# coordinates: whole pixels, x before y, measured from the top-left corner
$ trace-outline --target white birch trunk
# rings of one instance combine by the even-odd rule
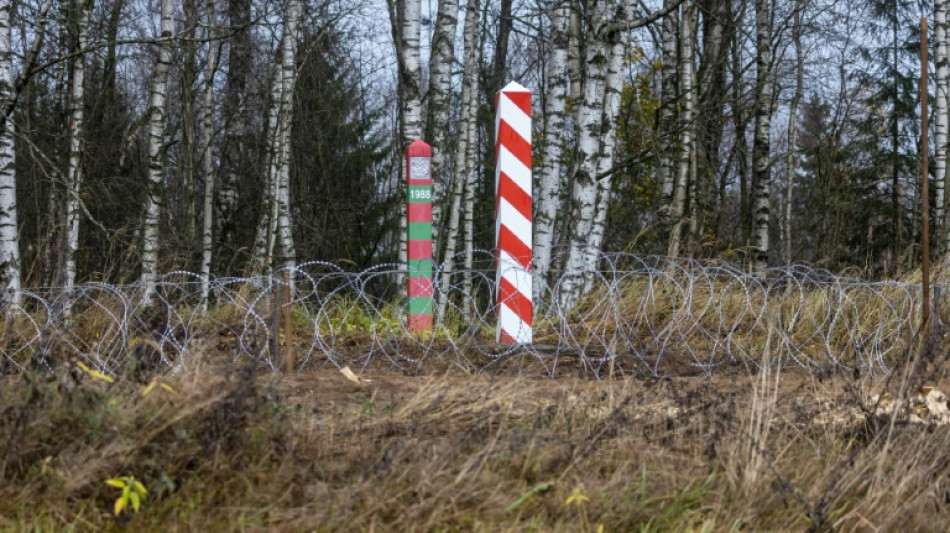
[[[478,25],[478,14],[474,12],[472,22],[473,28],[473,36],[472,51],[466,67],[469,71],[470,81],[470,113],[468,127],[468,142],[466,160],[466,174],[459,177],[465,181],[463,201],[463,226],[464,254],[463,297],[462,318],[464,323],[471,324],[473,320],[473,279],[474,257],[474,220],[475,190],[479,177],[479,171],[477,163],[478,148],[477,143],[477,114],[479,107],[478,99],[481,90],[478,69],[478,63],[479,37],[477,29]],[[477,0],[469,0],[473,5],[473,10],[478,11],[480,2]]]
[[[585,60],[586,74],[583,90],[583,99],[578,108],[577,117],[578,133],[572,194],[572,228],[569,253],[559,296],[561,307],[571,309],[580,297],[588,254],[589,238],[595,218],[598,195],[598,188],[596,180],[602,121],[607,66],[609,50],[601,37],[592,33],[588,38]],[[596,2],[592,8],[591,15],[596,27],[606,16],[603,2]]]
[[[568,1],[570,12],[569,20],[567,65],[569,86],[568,91],[568,102],[572,112],[566,114],[566,120],[570,121],[567,127],[573,134],[573,148],[580,137],[580,124],[579,120],[583,95],[584,82],[585,78],[583,56],[586,45],[584,34],[581,26],[580,7],[574,2]],[[560,249],[569,250],[572,229],[574,224],[572,208],[572,196],[559,199],[558,208],[562,215],[560,227],[563,231],[555,232],[552,238],[552,260],[555,264],[550,269],[559,268],[562,273],[566,271],[569,253],[562,253]],[[574,168],[573,163],[565,168],[565,174],[562,179],[564,190],[573,192]],[[553,254],[558,250],[557,256]]]
[[[572,193],[572,229],[569,254],[559,296],[559,303],[564,310],[570,310],[590,288],[599,255],[604,232],[612,181],[610,176],[616,139],[616,123],[619,112],[625,51],[624,36],[626,32],[650,23],[669,12],[666,8],[646,17],[631,19],[634,3],[630,1],[618,5],[610,1],[597,1],[589,5],[590,21],[585,54],[586,76],[583,89],[584,97],[577,114],[578,136]]]
[[[935,209],[935,234],[940,235],[948,235],[942,244],[937,238],[937,246],[944,249],[950,249],[950,232],[946,231],[945,209],[945,190],[947,179],[947,158],[949,109],[948,104],[950,96],[950,60],[947,39],[948,39],[947,0],[934,0],[935,19],[934,28],[935,36],[934,40],[936,69],[935,122],[935,157],[934,161],[935,171],[934,191]]]
[[[288,0],[285,24],[285,34],[282,49],[282,88],[279,125],[279,138],[280,166],[277,181],[277,230],[281,254],[285,265],[294,266],[295,255],[290,212],[290,174],[291,152],[291,130],[293,114],[293,94],[296,81],[296,51],[298,44],[298,32],[302,10],[301,0]]]
[[[468,133],[469,139],[466,158],[466,175],[461,177],[465,182],[463,202],[464,273],[463,278],[463,299],[462,318],[465,323],[471,324],[473,319],[473,294],[474,242],[474,222],[475,188],[479,179],[476,157],[477,141],[476,137],[477,121],[474,116],[478,110],[477,96],[479,92],[479,77],[476,73],[472,78],[470,91],[473,99],[470,103],[472,116],[468,126]],[[474,3],[477,0],[468,0]]]
[[[569,26],[568,59],[568,75],[570,83],[569,92],[569,99],[573,106],[579,105],[582,97],[582,59],[583,47],[580,17],[577,7],[574,2],[568,2],[569,8]]]
[[[283,32],[280,43],[280,63],[274,74],[271,90],[271,102],[268,114],[268,131],[267,144],[268,164],[261,205],[261,215],[254,244],[254,272],[263,272],[276,267],[275,252],[278,248],[285,265],[292,266],[295,261],[295,255],[290,214],[290,182],[291,130],[293,114],[293,93],[296,80],[296,67],[295,63],[301,8],[300,0],[289,0],[286,6]]]
[[[421,138],[423,131],[421,93],[420,41],[421,27],[421,0],[395,0],[395,5],[390,3],[394,37],[399,68],[400,96],[400,117],[402,140],[402,150],[417,138]],[[401,171],[398,181],[398,199],[400,212],[398,261],[402,265],[407,264],[407,238],[406,234],[407,224],[405,198],[405,158],[401,157]],[[400,288],[405,287],[405,275],[397,275],[397,283]]]
[[[594,220],[585,254],[585,274],[583,294],[588,294],[591,290],[605,232],[608,207],[612,192],[612,179],[608,173],[613,167],[616,144],[617,120],[619,116],[623,84],[624,55],[626,50],[626,41],[623,37],[626,32],[617,32],[611,36],[609,44],[610,49],[601,122],[600,146],[597,164],[597,180],[598,197]]]
[[[679,63],[677,56],[677,28],[679,24],[679,15],[678,10],[673,10],[664,17],[662,24],[662,37],[661,84],[662,96],[660,124],[659,161],[658,170],[662,205],[671,206],[674,190],[674,165],[672,136],[675,129],[676,114],[675,110],[679,97],[677,87],[677,71]],[[675,222],[676,218],[672,216],[668,208],[666,212],[667,219]],[[664,6],[669,6],[674,0],[664,0]]]
[[[271,268],[273,254],[277,220],[276,213],[277,177],[280,168],[279,133],[279,118],[283,87],[281,68],[276,68],[272,80],[265,153],[267,158],[267,169],[264,176],[265,182],[262,187],[261,208],[261,214],[254,243],[252,273],[259,274]]]
[[[684,225],[683,217],[685,212],[691,159],[693,148],[695,124],[693,116],[693,59],[696,12],[695,3],[685,7],[680,29],[680,64],[679,69],[681,98],[680,131],[680,143],[673,196],[669,207],[670,219],[672,226],[667,255],[672,258],[679,257]]]
[[[804,54],[802,46],[801,35],[802,12],[805,3],[801,0],[796,0],[795,5],[796,10],[793,17],[792,37],[796,56],[796,81],[795,90],[789,108],[789,120],[787,130],[787,139],[785,193],[783,216],[784,257],[786,266],[792,263],[792,244],[791,215],[793,204],[794,178],[796,174],[798,164],[797,115],[800,102],[803,97],[804,67]]]
[[[69,101],[70,123],[70,150],[67,177],[66,206],[66,242],[64,276],[64,289],[69,290],[74,287],[76,276],[76,254],[79,243],[80,213],[80,191],[83,178],[82,164],[83,140],[84,66],[85,54],[80,53],[71,60],[71,88]],[[86,48],[90,13],[92,9],[92,0],[78,0],[75,51],[80,52]]]
[[[167,81],[172,55],[172,39],[174,35],[173,5],[171,0],[161,0],[161,38],[159,55],[153,75],[149,108],[148,160],[147,179],[148,192],[143,229],[142,279],[146,284],[144,298],[145,304],[151,304],[154,293],[154,285],[151,280],[157,275],[158,258],[158,242],[161,205],[161,193],[164,169],[164,149],[163,142],[167,119],[166,114]]]
[[[202,223],[202,257],[200,270],[201,282],[201,304],[206,310],[209,296],[209,291],[213,240],[215,177],[212,148],[213,133],[214,91],[214,75],[217,65],[217,57],[218,45],[214,39],[216,35],[216,17],[214,0],[207,0],[207,10],[209,33],[211,39],[208,44],[208,51],[205,72],[205,88],[203,105],[202,130],[202,175],[204,180]]]
[[[440,229],[443,197],[443,190],[448,190],[452,181],[445,179],[450,176],[449,159],[451,141],[449,128],[452,70],[455,58],[455,40],[459,11],[459,0],[439,0],[437,17],[431,43],[431,53],[429,65],[428,113],[427,118],[427,140],[432,148],[432,176],[433,180],[432,217],[433,228]],[[438,247],[440,231],[434,235],[433,246]],[[433,250],[434,257],[438,257],[438,250]],[[458,135],[463,135],[460,128]]]
[[[716,0],[701,0],[696,2],[703,17],[702,65],[695,79],[695,84],[697,134],[693,158],[700,161],[700,171],[706,178],[699,181],[699,198],[696,206],[699,213],[692,235],[697,243],[703,240],[704,225],[718,218],[718,228],[711,228],[719,235],[723,234],[721,230],[722,219],[716,215],[726,197],[726,182],[729,176],[729,169],[720,170],[725,120],[727,53],[726,44],[732,39],[733,31],[726,32],[727,25],[733,16],[730,3]]]
[[[446,231],[446,242],[440,282],[440,286],[446,291],[440,295],[438,317],[444,317],[448,302],[448,291],[454,267],[457,248],[462,205],[462,195],[475,184],[469,182],[468,175],[474,175],[475,134],[477,106],[475,104],[478,88],[478,40],[479,0],[469,0],[464,23],[463,38],[464,69],[462,87],[459,126],[459,137],[455,155],[455,177],[453,181],[448,225]]]
[[[0,288],[3,292],[0,296],[0,304],[15,304],[19,302],[20,276],[20,264],[17,231],[17,220],[14,129],[12,115],[7,117],[0,131]],[[13,97],[13,65],[11,35],[11,0],[0,0],[0,101],[9,106],[9,102]]]
[[[770,132],[772,105],[771,40],[771,0],[755,0],[756,30],[756,77],[755,100],[755,128],[753,144],[753,171],[752,204],[753,227],[752,232],[752,270],[759,275],[764,272],[768,265],[770,207],[769,203],[770,183]]]
[[[570,8],[567,1],[562,0],[552,8],[551,46],[546,75],[545,116],[546,120],[542,144],[543,148],[534,224],[535,228],[533,248],[534,300],[539,301],[544,297],[554,244],[554,232],[562,180],[560,159],[564,149],[566,99],[569,80],[568,75],[568,59]]]

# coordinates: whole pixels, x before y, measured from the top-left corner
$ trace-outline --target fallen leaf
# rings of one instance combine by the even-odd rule
[[[355,383],[360,384],[365,383],[369,383],[372,381],[367,379],[362,378],[357,375],[347,366],[346,366],[339,370],[346,378]]]

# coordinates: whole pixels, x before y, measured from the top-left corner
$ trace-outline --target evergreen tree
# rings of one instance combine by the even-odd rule
[[[857,76],[862,95],[861,104],[868,109],[876,109],[888,117],[887,131],[879,138],[887,138],[887,143],[875,143],[881,152],[868,155],[885,164],[890,178],[888,186],[890,201],[887,211],[890,221],[885,229],[890,245],[884,252],[890,271],[895,272],[901,268],[901,259],[914,235],[914,220],[916,216],[914,197],[916,175],[918,171],[917,138],[919,134],[918,98],[919,44],[918,17],[921,7],[908,0],[873,0],[870,4],[870,12],[875,26],[873,34],[890,38],[871,41],[861,48],[864,60],[870,64],[871,68]]]
[[[376,128],[381,111],[368,105],[343,54],[341,45],[331,32],[323,31],[304,36],[301,46],[292,139],[292,169],[293,209],[299,234],[296,240],[299,257],[333,261],[347,260],[365,268],[378,258],[377,249],[384,236],[393,230],[381,224],[395,199],[383,200],[378,193],[382,179],[390,175],[388,152],[391,148]]]

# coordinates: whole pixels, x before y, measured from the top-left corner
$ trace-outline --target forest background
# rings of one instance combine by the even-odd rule
[[[918,17],[932,18],[931,221],[935,258],[949,250],[947,163],[950,80],[946,0],[918,4],[901,0],[663,0],[495,0],[0,0],[0,286],[69,288],[84,281],[126,283],[178,268],[210,276],[243,276],[310,259],[365,267],[399,260],[403,208],[403,150],[420,136],[434,147],[436,263],[474,269],[472,251],[494,247],[494,94],[511,79],[534,91],[535,277],[573,279],[595,270],[602,250],[726,260],[754,271],[799,261],[873,278],[897,275],[920,262]],[[570,304],[584,293],[585,283],[567,283],[563,303]]]

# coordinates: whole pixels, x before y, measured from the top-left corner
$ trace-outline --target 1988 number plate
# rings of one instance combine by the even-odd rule
[[[431,200],[431,192],[428,186],[420,186],[418,187],[411,187],[409,190],[409,195],[410,199],[415,200]]]

